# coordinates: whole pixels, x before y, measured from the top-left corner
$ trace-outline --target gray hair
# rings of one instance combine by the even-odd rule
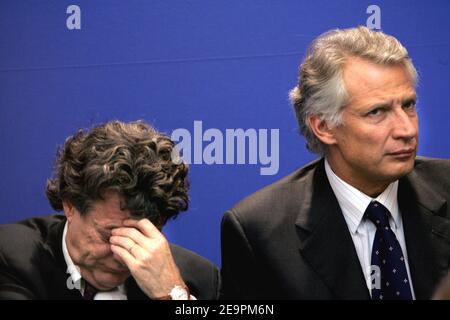
[[[350,57],[359,57],[380,65],[404,65],[415,85],[417,84],[417,72],[412,63],[407,51],[396,38],[378,31],[373,31],[361,26],[357,28],[331,30],[321,35],[313,41],[299,70],[298,83],[290,92],[289,96],[294,107],[301,134],[306,138],[308,151],[322,155],[326,155],[326,147],[314,134],[309,126],[308,118],[315,115],[326,121],[331,128],[342,124],[342,109],[347,104],[349,99],[342,76],[343,67]]]

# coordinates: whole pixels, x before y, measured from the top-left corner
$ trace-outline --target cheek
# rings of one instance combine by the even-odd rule
[[[378,132],[367,131],[361,130],[346,130],[339,136],[338,140],[338,144],[345,148],[348,152],[356,153],[363,153],[370,152],[379,145],[380,145],[383,140],[383,135]]]
[[[358,152],[369,153],[373,154],[375,153],[381,155],[386,147],[389,141],[389,134],[385,129],[384,131],[383,128],[372,130],[369,132],[362,132],[359,134],[357,134],[353,140],[354,149],[358,148]]]
[[[388,144],[389,136],[381,127],[380,130],[364,130],[361,128],[358,130],[351,130],[347,131],[341,136],[339,141],[341,152],[343,152],[345,158],[349,161],[357,163],[364,163],[364,167],[370,164],[379,163],[382,159]]]
[[[102,259],[112,256],[112,252],[110,248],[110,245],[111,244],[102,242],[103,243],[98,243],[95,247],[95,255],[97,259]]]

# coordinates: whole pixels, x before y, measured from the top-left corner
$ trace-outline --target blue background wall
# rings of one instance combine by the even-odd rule
[[[260,176],[260,165],[191,165],[190,179],[192,184],[190,209],[163,229],[170,240],[191,249],[220,264],[220,222],[222,214],[236,202],[253,191],[273,182],[314,158],[306,151],[304,139],[298,135],[295,118],[287,97],[288,91],[295,85],[298,66],[310,41],[326,30],[367,24],[367,6],[375,4],[381,8],[381,29],[399,38],[408,49],[420,74],[419,97],[421,155],[449,158],[450,106],[447,98],[450,77],[449,58],[450,2],[446,0],[437,1],[244,1],[169,0],[147,1],[91,1],[47,1],[1,0],[0,8],[0,223],[10,222],[27,217],[52,213],[44,195],[45,180],[50,176],[56,148],[79,127],[88,127],[112,119],[129,120],[144,119],[169,135],[175,128],[185,128],[192,131],[194,120],[202,121],[204,129],[217,128],[224,132],[228,128],[280,129],[280,164],[278,175]],[[73,3],[81,8],[81,30],[70,30],[66,27],[67,7]]]

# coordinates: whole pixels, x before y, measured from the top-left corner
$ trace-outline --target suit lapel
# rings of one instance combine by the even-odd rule
[[[449,257],[450,248],[448,235],[450,234],[450,225],[441,215],[446,204],[445,199],[440,196],[429,188],[426,182],[421,180],[413,171],[409,176],[400,180],[398,197],[399,201],[399,206],[402,216],[405,238],[412,281],[414,288],[416,299],[429,299],[441,276],[445,274],[448,262],[444,261]]]
[[[300,250],[301,254],[330,290],[334,298],[341,299],[369,299],[370,296],[356,251],[343,215],[326,176],[324,166],[323,159],[318,165],[309,182],[314,188],[311,197],[303,202],[296,222],[300,243]]]
[[[46,244],[49,251],[52,256],[52,260],[49,260],[50,264],[44,268],[48,270],[45,276],[47,277],[47,282],[49,287],[48,294],[48,299],[69,300],[81,300],[82,298],[81,293],[76,288],[70,289],[70,284],[69,273],[67,273],[67,266],[63,255],[62,246],[62,240],[63,232],[66,220],[65,218],[58,216],[61,220],[51,225],[49,229],[48,240]]]

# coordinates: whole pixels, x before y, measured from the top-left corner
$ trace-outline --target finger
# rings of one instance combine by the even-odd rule
[[[134,265],[135,259],[132,254],[131,254],[125,249],[119,246],[112,244],[111,247],[111,251],[115,254],[120,257],[121,260],[125,263],[127,267],[131,270],[132,266]]]
[[[145,219],[137,220],[128,219],[123,222],[124,226],[133,227],[139,229],[144,235],[150,238],[160,238],[163,234],[156,228],[154,224],[149,221],[148,219],[144,218]]]
[[[149,246],[148,245],[148,240],[139,230],[135,228],[123,227],[118,227],[120,228],[116,228],[111,231],[112,236],[119,236],[127,238],[143,247]],[[124,247],[127,249],[130,247]]]
[[[135,242],[131,239],[127,237],[119,236],[111,236],[109,240],[110,240],[110,243],[121,247],[128,251],[130,251],[132,247],[136,245],[136,242]]]
[[[142,258],[144,256],[144,252],[142,247],[140,245],[129,238],[125,237],[117,236],[111,236],[110,239],[110,243],[119,246],[127,251],[134,257],[138,259]]]

